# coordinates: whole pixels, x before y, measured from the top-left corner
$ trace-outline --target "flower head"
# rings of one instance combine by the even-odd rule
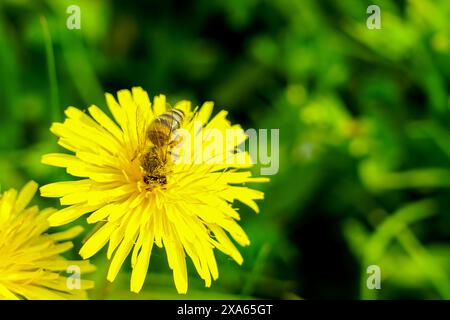
[[[50,228],[46,218],[57,210],[51,209],[45,209],[40,212],[37,206],[26,208],[37,189],[37,183],[30,182],[18,193],[15,189],[11,189],[0,195],[0,299],[78,299],[87,297],[84,290],[92,287],[92,281],[81,280],[80,290],[73,286],[68,285],[68,278],[60,274],[75,266],[84,273],[93,270],[93,266],[86,261],[70,261],[63,258],[60,254],[72,248],[72,242],[60,242],[74,237],[83,231],[81,227],[75,227],[59,233],[49,234],[44,233]]]
[[[60,202],[67,207],[53,214],[49,219],[51,225],[61,225],[72,221],[89,212],[88,223],[101,223],[101,227],[87,240],[80,252],[82,257],[88,258],[95,254],[108,243],[107,257],[111,260],[107,278],[113,281],[127,256],[131,253],[132,274],[131,279],[131,291],[140,292],[146,276],[153,246],[164,247],[167,254],[169,266],[173,271],[175,285],[179,293],[186,293],[188,284],[185,254],[190,257],[198,273],[209,288],[212,279],[218,279],[218,269],[214,254],[215,247],[241,264],[243,260],[229,236],[241,245],[249,245],[249,239],[237,222],[241,218],[232,204],[237,200],[249,206],[257,212],[258,208],[254,200],[263,198],[263,193],[240,185],[246,182],[264,182],[264,178],[252,178],[250,171],[239,170],[252,166],[249,154],[236,148],[247,138],[240,126],[232,126],[226,118],[227,112],[221,111],[210,121],[213,104],[207,101],[198,111],[192,109],[189,101],[180,101],[171,108],[167,103],[164,94],[155,97],[152,105],[146,92],[140,88],[133,88],[131,92],[125,89],[118,92],[118,102],[111,94],[106,94],[107,104],[115,120],[111,120],[102,110],[95,106],[88,108],[89,114],[70,106],[65,112],[67,119],[62,123],[52,124],[51,131],[59,137],[58,143],[75,154],[48,154],[43,157],[43,163],[66,168],[68,173],[83,179],[76,181],[57,182],[41,187],[41,195],[48,197],[61,197]],[[231,138],[227,133],[233,131]]]

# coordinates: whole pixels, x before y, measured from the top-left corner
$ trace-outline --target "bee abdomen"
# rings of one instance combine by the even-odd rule
[[[160,147],[169,144],[171,139],[171,135],[175,130],[179,129],[183,120],[184,116],[184,111],[177,109],[172,109],[157,117],[151,124],[149,128],[147,133],[149,138],[154,145]]]

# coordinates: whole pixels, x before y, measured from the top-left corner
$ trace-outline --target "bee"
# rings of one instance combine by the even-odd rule
[[[172,108],[154,119],[146,130],[145,136],[152,144],[142,156],[140,160],[141,166],[144,172],[143,179],[145,184],[149,185],[156,184],[163,185],[167,184],[167,175],[169,171],[168,167],[171,161],[170,152],[172,148],[182,141],[175,135],[175,131],[180,128],[184,120],[184,113],[181,109]]]

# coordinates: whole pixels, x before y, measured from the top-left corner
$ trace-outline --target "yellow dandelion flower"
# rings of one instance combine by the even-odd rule
[[[40,211],[37,206],[27,208],[38,187],[35,182],[30,182],[18,193],[15,189],[11,189],[0,195],[0,299],[86,299],[85,289],[90,289],[94,284],[90,281],[78,279],[79,287],[62,274],[75,266],[75,270],[82,271],[82,273],[93,271],[93,266],[87,261],[70,261],[63,258],[60,254],[72,248],[72,242],[60,242],[74,237],[82,232],[82,227],[75,227],[65,231],[52,234],[45,234],[49,227],[47,218],[57,210],[51,208]]]
[[[57,182],[41,187],[41,195],[47,197],[60,197],[61,204],[68,206],[50,216],[49,223],[54,226],[68,223],[89,212],[88,223],[98,223],[100,227],[86,241],[80,252],[83,258],[90,258],[108,243],[107,256],[111,261],[107,277],[109,281],[113,282],[127,256],[131,253],[131,291],[139,293],[146,277],[153,245],[165,248],[169,266],[173,271],[174,282],[178,293],[187,293],[188,281],[185,255],[189,256],[198,273],[208,288],[219,274],[214,253],[215,248],[230,256],[240,265],[244,260],[229,236],[242,246],[249,245],[249,239],[237,222],[241,218],[232,205],[235,199],[258,211],[255,200],[263,198],[263,193],[240,185],[246,182],[265,182],[266,178],[251,178],[251,172],[239,169],[252,167],[249,154],[235,148],[247,138],[240,126],[231,124],[226,118],[227,112],[222,111],[209,121],[214,103],[207,102],[197,111],[192,109],[189,101],[180,101],[172,109],[168,104],[164,95],[156,96],[152,104],[146,92],[140,88],[118,91],[118,101],[110,94],[106,94],[106,102],[114,118],[115,122],[96,106],[88,107],[88,114],[73,107],[66,108],[67,119],[62,123],[54,123],[50,130],[59,137],[58,143],[75,154],[48,154],[43,156],[42,163],[65,168],[70,175],[83,178],[77,181]],[[217,139],[210,139],[223,132],[226,141],[219,144]],[[185,135],[174,138],[171,134],[182,129]],[[213,134],[200,134],[201,130],[210,130]],[[209,157],[201,157],[209,151]],[[176,161],[182,158],[191,161]],[[233,131],[233,135],[227,135],[228,131]]]

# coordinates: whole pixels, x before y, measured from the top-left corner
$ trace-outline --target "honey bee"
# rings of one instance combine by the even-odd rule
[[[146,130],[146,138],[150,140],[153,145],[141,156],[140,163],[144,173],[143,182],[148,185],[155,184],[163,185],[167,184],[167,173],[168,175],[171,159],[170,154],[170,150],[179,143],[181,140],[174,134],[176,130],[180,128],[185,116],[183,110],[172,108],[154,119]]]

